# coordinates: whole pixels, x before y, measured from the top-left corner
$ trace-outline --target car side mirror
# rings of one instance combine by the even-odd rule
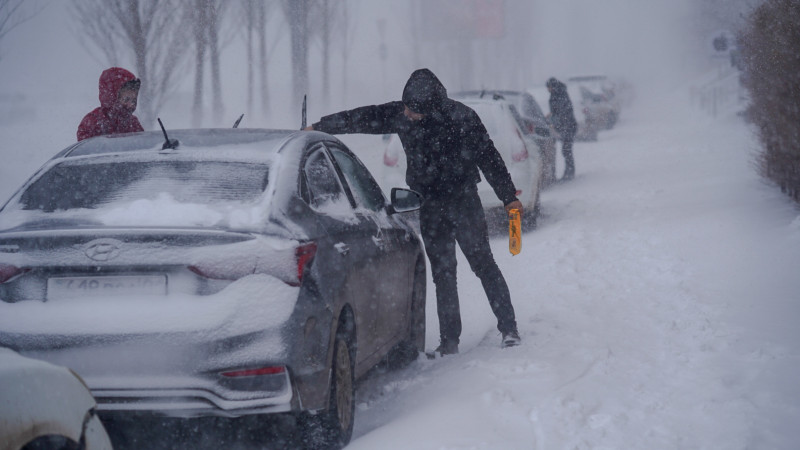
[[[418,210],[421,206],[423,200],[421,194],[409,189],[401,188],[391,188],[391,204],[389,207],[389,214],[408,212]]]

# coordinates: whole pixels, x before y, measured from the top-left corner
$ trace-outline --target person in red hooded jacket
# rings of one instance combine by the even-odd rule
[[[117,67],[112,67],[102,72],[99,81],[99,97],[101,106],[88,113],[82,120],[78,128],[77,135],[78,141],[96,136],[123,133],[145,131],[138,119],[133,113],[136,109],[140,82],[132,73],[125,69]]]

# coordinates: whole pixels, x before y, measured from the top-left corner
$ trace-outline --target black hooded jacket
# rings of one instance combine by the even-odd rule
[[[568,94],[567,89],[565,84],[553,78],[548,80],[547,85],[551,90],[551,95],[549,100],[549,104],[551,115],[551,120],[554,128],[563,136],[574,136],[577,129],[577,123],[574,115],[573,106]]]
[[[459,102],[447,98],[446,89],[429,69],[420,69],[412,73],[405,87],[402,100],[379,105],[366,106],[322,117],[320,121],[312,125],[314,129],[332,134],[386,134],[397,133],[402,143],[407,159],[406,181],[409,187],[427,198],[444,198],[460,194],[480,182],[480,170],[504,205],[516,200],[516,191],[506,166],[478,116],[472,109]],[[414,112],[426,115],[420,121],[411,121],[404,114],[405,104]]]

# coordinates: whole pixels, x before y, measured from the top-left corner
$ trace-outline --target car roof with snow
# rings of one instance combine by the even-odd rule
[[[167,134],[170,140],[178,140],[177,150],[212,150],[224,146],[226,157],[236,158],[242,156],[234,151],[238,149],[247,154],[247,159],[262,157],[266,159],[276,151],[283,147],[283,143],[298,135],[308,135],[299,131],[293,130],[243,129],[223,128],[225,129],[188,129],[168,130]],[[161,152],[166,141],[163,131],[149,131],[143,132],[99,136],[81,141],[59,152],[53,159],[72,157],[108,154],[117,154],[133,152]]]

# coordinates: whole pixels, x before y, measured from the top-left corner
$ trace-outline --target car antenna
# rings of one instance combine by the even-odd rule
[[[237,120],[235,122],[233,126],[234,129],[238,128],[239,125],[244,115],[245,114],[241,114]]]
[[[306,115],[307,107],[307,95],[304,95],[302,107],[301,120],[301,125],[300,130],[304,130],[306,128],[307,124],[307,113]]]
[[[160,118],[157,118],[159,124],[161,128],[165,138],[165,142],[162,146],[162,150],[172,149],[176,149],[179,145],[179,141],[175,139],[169,140],[168,136],[164,126]]]

